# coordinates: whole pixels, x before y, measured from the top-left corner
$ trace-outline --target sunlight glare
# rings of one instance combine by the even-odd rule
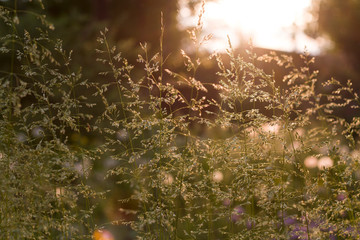
[[[308,50],[313,53],[318,52],[319,48],[317,43],[300,31],[304,26],[306,21],[311,20],[311,15],[305,11],[311,6],[311,0],[219,0],[209,2],[205,5],[204,24],[204,31],[207,33],[213,33],[214,37],[209,44],[210,50],[218,50],[227,46],[227,35],[229,35],[234,47],[240,44],[247,43],[251,38],[255,46],[266,48],[289,51],[303,51],[306,45]],[[194,19],[189,19],[189,11],[182,7],[180,13],[180,22],[185,26],[189,26],[190,21],[194,22]]]

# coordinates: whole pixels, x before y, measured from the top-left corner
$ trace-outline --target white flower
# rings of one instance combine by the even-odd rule
[[[55,193],[57,198],[61,198],[62,195],[64,195],[65,189],[62,187],[57,187],[56,189],[56,193]]]
[[[295,141],[291,144],[290,149],[294,148],[294,150],[297,150],[301,148],[301,143],[299,141]]]
[[[18,133],[16,136],[17,141],[20,142],[25,142],[27,139],[26,135],[23,133]]]
[[[353,150],[350,155],[351,155],[351,157],[356,159],[360,158],[360,150]]]
[[[174,180],[171,174],[165,173],[164,177],[164,181],[163,181],[165,185],[171,185],[172,184]]]
[[[272,134],[276,134],[278,133],[280,129],[280,125],[276,123],[267,123],[269,124],[265,124],[262,126],[262,130],[265,132],[272,133]]]
[[[323,157],[319,159],[318,163],[318,167],[321,171],[322,170],[326,168],[329,168],[333,166],[333,160],[329,157],[325,156],[327,157]]]
[[[44,136],[44,132],[43,128],[39,127],[34,127],[32,130],[32,136],[36,138],[42,137]]]
[[[214,182],[221,182],[223,179],[223,173],[220,171],[217,170],[213,172],[213,176],[212,177]]]
[[[119,130],[116,134],[117,138],[117,139],[121,141],[125,141],[128,140],[128,132],[124,129]]]
[[[255,129],[256,128],[252,128],[250,127],[246,129],[245,130],[246,134],[251,138],[256,138],[258,134],[257,133]]]
[[[316,157],[312,156],[308,156],[304,161],[304,165],[308,168],[316,168],[318,165],[318,159]]]
[[[299,137],[303,137],[305,134],[305,129],[303,128],[298,128],[296,129],[295,130],[295,134],[299,136]]]

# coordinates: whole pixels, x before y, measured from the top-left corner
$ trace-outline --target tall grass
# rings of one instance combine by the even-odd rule
[[[71,71],[70,55],[62,49],[60,42],[49,39],[45,29],[38,33],[19,32],[16,10],[0,8],[1,19],[8,29],[1,39],[1,53],[11,62],[8,69],[1,69],[0,165],[4,172],[0,176],[2,188],[0,200],[0,237],[6,239],[89,239],[95,229],[102,230],[105,225],[93,219],[94,199],[98,194],[87,182],[88,164],[110,157],[117,162],[108,172],[108,178],[116,176],[118,187],[131,189],[131,193],[118,201],[122,204],[135,201],[136,207],[130,209],[122,208],[118,210],[133,218],[118,219],[111,224],[129,226],[138,239],[359,239],[359,182],[360,176],[358,143],[359,121],[356,117],[349,121],[333,113],[336,108],[350,107],[358,111],[359,97],[348,82],[346,86],[334,79],[322,83],[317,80],[317,71],[310,71],[314,59],[306,52],[301,57],[304,63],[298,67],[290,56],[271,53],[259,57],[250,49],[242,56],[233,50],[230,41],[226,54],[212,54],[209,60],[201,57],[201,46],[211,37],[202,35],[201,13],[197,26],[189,32],[195,51],[191,54],[181,51],[184,63],[183,70],[173,70],[168,67],[162,49],[166,42],[163,38],[165,30],[163,24],[160,33],[160,52],[153,54],[146,44],[140,44],[143,52],[132,65],[108,42],[107,29],[99,35],[98,62],[108,68],[99,75],[108,82],[103,84],[83,80],[80,73]],[[101,144],[91,151],[69,144],[67,137],[72,132],[84,133],[89,130],[99,136]],[[219,69],[212,79],[203,79],[199,71],[203,61],[213,61]],[[97,99],[103,110],[92,123],[86,109],[94,106],[90,99]],[[280,78],[273,72],[267,72],[258,66],[276,64],[289,74]],[[84,96],[80,90],[87,86],[95,90],[94,96]]]
[[[87,84],[78,72],[70,71],[70,53],[63,50],[61,41],[50,39],[47,30],[53,26],[47,23],[43,16],[36,15],[40,27],[36,29],[22,29],[15,2],[14,10],[0,6],[1,30],[0,48],[2,61],[6,65],[1,67],[0,76],[0,110],[0,166],[1,172],[0,181],[1,185],[0,204],[0,239],[79,239],[90,238],[93,225],[92,217],[92,206],[80,202],[89,202],[95,195],[94,191],[86,184],[86,170],[83,162],[92,162],[93,156],[88,150],[74,147],[69,145],[68,132],[79,132],[84,130],[83,122],[92,117],[84,114],[82,108],[90,106],[83,95],[76,91]]]

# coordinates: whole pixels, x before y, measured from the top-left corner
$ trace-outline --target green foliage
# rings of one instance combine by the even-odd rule
[[[244,55],[235,54],[230,42],[226,54],[212,54],[208,60],[201,57],[200,47],[210,38],[201,36],[201,15],[197,26],[189,33],[195,47],[194,54],[181,51],[184,63],[183,69],[170,70],[164,50],[164,26],[161,21],[160,51],[153,54],[146,44],[140,44],[143,51],[133,65],[111,46],[107,37],[108,30],[101,32],[99,37],[98,62],[108,68],[98,76],[107,81],[89,83],[81,78],[81,74],[71,70],[70,54],[63,50],[60,41],[52,41],[45,27],[32,34],[18,27],[21,22],[15,11],[1,7],[0,14],[8,33],[1,36],[1,53],[9,59],[8,69],[1,69],[0,164],[3,173],[0,177],[1,186],[0,207],[0,235],[2,239],[89,239],[95,229],[101,230],[107,225],[94,219],[95,196],[99,195],[87,181],[87,176],[92,173],[89,168],[93,163],[102,163],[109,156],[116,162],[107,172],[107,179],[116,179],[119,188],[130,189],[130,193],[117,201],[123,206],[118,210],[123,216],[110,224],[129,226],[138,239],[359,239],[359,186],[360,174],[358,140],[360,120],[355,117],[350,123],[333,113],[336,109],[349,106],[358,110],[359,98],[349,82],[346,86],[334,79],[322,84],[333,91],[321,94],[316,72],[309,71],[314,59],[306,53],[302,54],[303,65],[296,66],[291,57],[272,53],[258,57],[250,48]],[[68,137],[73,133],[86,134],[87,131],[97,135],[101,144],[90,150],[69,143]],[[216,63],[218,70],[212,79],[203,80],[199,70],[204,61]],[[258,67],[273,63],[287,70],[288,74],[281,78]],[[93,105],[89,99],[94,99],[104,109],[91,123],[92,116],[87,114]],[[90,87],[94,93],[79,94],[86,87]],[[100,230],[93,237],[98,240]]]
[[[85,239],[93,225],[92,218],[92,209],[89,205],[83,209],[79,203],[93,198],[96,193],[86,184],[84,162],[91,162],[93,157],[87,150],[71,147],[68,143],[68,132],[81,132],[83,128],[80,123],[92,117],[83,113],[82,109],[89,106],[85,96],[77,95],[76,90],[86,85],[80,74],[69,69],[70,55],[64,51],[59,40],[54,41],[48,37],[47,30],[48,25],[37,29],[37,33],[32,34],[21,28],[21,18],[16,11],[0,6],[1,25],[8,33],[1,36],[0,43],[1,54],[9,60],[9,66],[1,67],[0,76],[1,87],[0,92],[0,107],[1,111],[0,120],[0,167],[2,171],[0,179],[1,184],[0,207],[0,239]],[[43,16],[38,16],[39,21],[46,23]]]
[[[336,87],[340,83],[334,80],[327,82],[325,86],[331,85],[335,89],[330,95],[317,92],[317,71],[311,73],[310,66],[314,60],[306,53],[301,56],[304,62],[303,66],[295,66],[291,57],[284,55],[278,56],[274,53],[258,57],[250,51],[244,56],[235,55],[230,43],[226,56],[212,55],[219,67],[217,84],[198,80],[197,70],[201,63],[201,58],[193,58],[182,51],[186,72],[176,73],[166,68],[162,52],[151,55],[143,44],[144,55],[139,55],[138,62],[143,64],[145,71],[142,78],[133,78],[131,72],[134,67],[108,46],[105,31],[99,40],[105,47],[97,51],[107,57],[100,60],[109,66],[110,71],[102,74],[107,76],[112,73],[114,82],[99,87],[106,109],[99,121],[108,120],[108,127],[103,130],[106,139],[102,152],[108,151],[111,145],[111,154],[118,162],[118,166],[109,171],[109,175],[117,175],[121,177],[120,185],[131,185],[132,195],[120,201],[137,201],[138,209],[127,209],[136,214],[138,220],[118,223],[130,225],[140,239],[251,239],[274,239],[328,239],[336,236],[355,239],[359,237],[358,214],[359,155],[355,148],[359,144],[354,137],[358,132],[358,120],[348,123],[332,114],[334,108],[343,107],[357,101],[358,97],[351,89],[351,85]],[[274,73],[268,74],[256,66],[263,62],[268,63],[273,62],[287,69],[289,74],[280,79],[287,83],[287,88],[280,87]],[[198,25],[190,34],[195,46],[200,47],[204,39],[199,39],[202,24],[200,20]],[[112,87],[118,89],[118,99],[111,102],[106,98],[106,91]],[[219,96],[215,99],[207,98],[206,93],[211,89],[218,89]],[[347,141],[342,138],[342,134],[349,139],[353,154],[342,144]],[[204,135],[193,132],[194,126],[204,129]],[[353,95],[348,99],[341,95],[344,90]]]

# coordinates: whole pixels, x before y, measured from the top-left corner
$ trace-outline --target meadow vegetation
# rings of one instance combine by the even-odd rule
[[[136,239],[359,239],[360,183],[359,118],[346,119],[335,112],[342,107],[359,111],[359,96],[352,88],[350,81],[345,85],[334,79],[319,83],[316,71],[310,71],[314,58],[307,53],[300,55],[303,62],[298,67],[290,56],[271,53],[258,56],[249,48],[245,54],[236,54],[230,42],[226,54],[217,53],[204,57],[200,47],[211,37],[202,35],[202,12],[196,27],[189,31],[193,52],[181,51],[184,64],[182,69],[170,69],[163,53],[165,27],[161,26],[159,37],[160,51],[154,54],[145,42],[141,44],[142,52],[135,63],[128,62],[107,39],[107,28],[98,37],[97,61],[105,69],[97,77],[107,81],[90,81],[82,78],[81,71],[72,71],[71,53],[64,50],[60,40],[51,39],[51,26],[42,15],[33,15],[40,22],[36,29],[23,29],[17,11],[0,6],[0,53],[10,64],[0,68],[0,165],[1,173],[0,218],[0,239],[101,239],[101,233],[110,225],[127,225]],[[129,188],[128,195],[118,200],[122,206],[133,206],[119,209],[124,217],[107,223],[97,221],[95,211],[102,199],[110,193],[95,189],[88,177],[96,174],[91,167],[104,161],[110,157],[113,162],[106,172],[106,179],[116,179],[117,188]],[[72,143],[69,137],[72,133],[97,135],[97,144],[89,149]],[[203,79],[198,70],[206,60],[217,63],[217,72],[212,79]],[[275,63],[289,74],[279,78],[274,72],[266,72],[261,66]],[[95,105],[101,106],[99,115],[91,112]],[[88,71],[84,65],[82,71]]]

